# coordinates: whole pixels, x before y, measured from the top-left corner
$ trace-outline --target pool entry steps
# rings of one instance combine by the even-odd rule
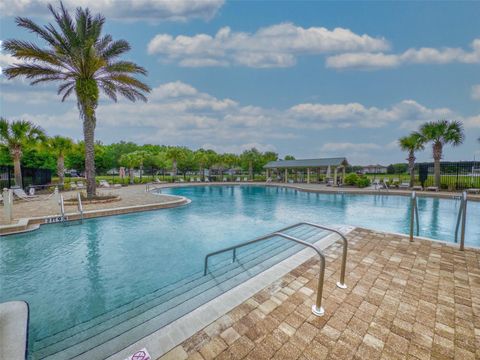
[[[323,254],[314,244],[333,232],[339,234],[344,242],[344,253],[339,286],[344,287],[345,266],[347,247],[346,238],[336,230],[309,223],[299,223],[243,244],[207,255],[208,271],[204,269],[163,287],[86,321],[43,338],[31,339],[30,354],[31,359],[102,359],[116,353],[240,284],[296,253],[306,246],[315,249],[321,260],[321,269],[317,294],[317,302],[313,307],[319,316],[323,311],[321,304],[323,274],[325,263]],[[225,251],[234,250],[234,262]]]
[[[345,273],[348,243],[346,238],[342,233],[335,229],[312,223],[304,222],[300,222],[272,233],[246,242],[207,254],[205,258],[204,271],[204,275],[207,275],[208,259],[212,256],[231,251],[233,255],[233,262],[236,262],[236,249],[275,237],[280,237],[313,249],[319,255],[320,261],[320,270],[318,282],[316,302],[312,307],[313,314],[317,316],[324,316],[324,310],[322,306],[322,298],[325,267],[325,258],[320,248],[310,243],[293,236],[284,233],[285,231],[303,225],[309,226],[326,231],[332,232],[337,234],[342,238],[343,244],[343,250],[340,280],[337,284],[338,287],[344,289],[348,286],[345,285]]]

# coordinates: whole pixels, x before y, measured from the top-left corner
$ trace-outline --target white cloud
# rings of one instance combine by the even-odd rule
[[[290,110],[295,126],[307,128],[318,128],[318,129],[335,127],[346,128],[354,127],[369,128],[379,128],[394,123],[403,128],[415,126],[421,122],[450,116],[454,113],[449,109],[443,108],[431,109],[424,106],[413,100],[405,100],[395,104],[389,108],[367,107],[359,103],[337,104],[329,104],[307,103],[297,105],[290,108]]]
[[[208,20],[214,17],[219,10],[224,5],[224,0],[167,0],[163,1],[155,0],[121,0],[117,1],[107,0],[62,0],[67,9],[72,10],[79,6],[90,8],[94,12],[100,12],[108,18],[124,20],[147,20],[155,22],[161,20],[185,21],[192,18],[200,18]],[[3,16],[50,16],[47,6],[52,1],[48,0],[2,0],[0,3],[0,13]]]
[[[476,85],[472,86],[471,93],[471,95],[472,99],[476,100],[480,100],[480,84],[478,85]]]
[[[258,29],[255,33],[234,32],[228,27],[221,28],[214,36],[206,34],[198,34],[191,36],[181,35],[174,37],[168,34],[157,34],[148,45],[148,54],[157,54],[168,61],[177,62],[182,66],[196,67],[205,66],[226,66],[233,65],[259,68],[278,67],[289,67],[295,65],[297,56],[302,55],[313,55],[342,52],[368,52],[383,51],[389,48],[388,42],[384,38],[372,37],[365,34],[359,35],[348,29],[338,28],[331,30],[321,27],[302,28],[291,23],[284,23]]]
[[[383,148],[379,145],[374,143],[356,143],[344,142],[342,143],[326,143],[319,149],[323,152],[339,152],[364,151],[377,150]]]
[[[327,67],[339,69],[356,68],[367,69],[390,68],[397,67],[404,64],[439,64],[458,63],[475,64],[480,63],[480,39],[475,39],[471,44],[472,51],[468,51],[460,48],[443,48],[439,49],[431,48],[409,49],[400,54],[386,54],[382,52],[350,52],[327,57],[326,63]]]

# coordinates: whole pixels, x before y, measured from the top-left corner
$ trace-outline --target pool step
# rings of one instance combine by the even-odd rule
[[[204,277],[201,273],[193,274],[185,279],[102,315],[96,318],[34,343],[33,358],[66,359],[74,358],[83,359],[91,359],[104,358],[116,352],[166,325],[221,294],[245,281],[299,250],[301,246],[277,239],[268,240],[264,246],[254,246],[247,251],[238,254],[238,262],[232,263],[227,259],[214,267],[211,273]],[[309,227],[304,226],[290,230],[290,234],[311,242],[318,241],[325,233]]]
[[[161,297],[168,294],[172,297],[183,290],[185,286],[193,287],[209,280],[219,271],[225,272],[229,268],[238,268],[239,262],[232,263],[230,257],[217,264],[209,266],[210,273],[204,278],[203,272],[198,272],[181,280],[163,287],[151,293],[133,300],[128,303],[114,309],[89,320],[81,323],[45,338],[36,340],[36,344],[41,344],[41,347],[35,346],[37,350],[43,347],[53,344],[78,333],[89,329],[99,324],[103,324],[107,321],[122,321],[119,317],[126,312],[133,310],[141,311],[153,301],[166,300]],[[261,243],[262,246],[251,247],[246,253],[238,252],[238,258],[243,265],[247,261],[252,261],[265,252],[271,249],[283,250],[275,239]],[[297,229],[291,231],[290,235],[303,236],[308,235],[313,229]],[[282,246],[289,245],[284,242]]]

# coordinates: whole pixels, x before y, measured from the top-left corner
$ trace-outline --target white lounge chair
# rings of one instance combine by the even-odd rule
[[[473,194],[478,194],[480,193],[480,189],[478,188],[470,188],[465,190],[467,191],[465,192]]]
[[[240,177],[237,177],[235,181],[238,182],[240,182],[240,180],[241,182]]]
[[[36,195],[27,195],[23,189],[19,188],[17,189],[13,189],[13,191],[14,195],[18,197],[19,199],[28,201],[37,199],[40,198]]]
[[[80,181],[77,181],[77,185],[78,189],[82,189],[85,188],[84,183]]]
[[[228,181],[226,177],[223,177],[223,182],[227,182]]]
[[[206,182],[210,182],[209,178],[207,177],[206,176],[204,181]]]
[[[104,180],[100,180],[99,182],[99,186],[105,188],[110,188],[110,183],[109,185],[108,181]]]
[[[201,182],[201,178],[199,177],[198,176],[196,181],[198,182]]]
[[[243,181],[246,182],[248,181],[248,178],[246,177],[244,177]]]
[[[425,190],[430,191],[434,191],[438,192],[439,190],[439,188],[435,186],[430,186],[425,188],[427,189]]]
[[[71,190],[76,190],[77,188],[77,187],[76,183],[72,182],[70,182],[69,186]]]
[[[410,183],[406,182],[403,182],[397,186],[401,189],[409,189],[410,187]]]
[[[268,183],[272,182],[272,178],[270,177],[266,179],[266,183]]]

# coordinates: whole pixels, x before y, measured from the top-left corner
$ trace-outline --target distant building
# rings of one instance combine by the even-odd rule
[[[387,172],[387,167],[382,165],[376,164],[378,165],[368,165],[363,167],[360,172],[363,174],[386,174]]]

